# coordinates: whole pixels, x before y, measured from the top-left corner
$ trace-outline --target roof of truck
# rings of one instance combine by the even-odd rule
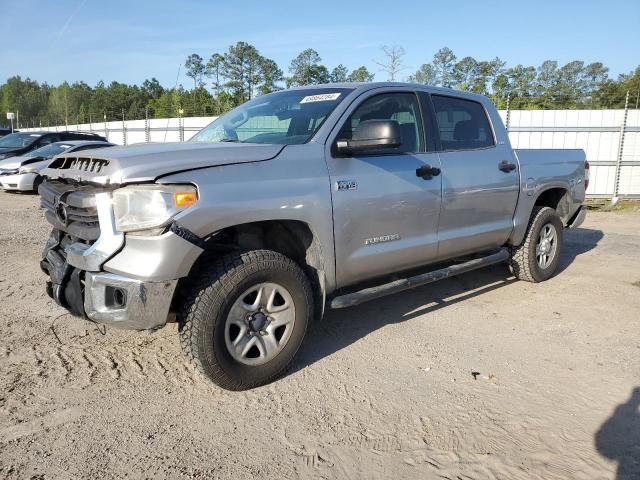
[[[353,90],[360,90],[364,91],[379,88],[402,87],[408,87],[420,90],[449,95],[454,94],[457,96],[462,96],[479,99],[486,99],[485,96],[471,92],[454,89],[452,88],[404,82],[345,82],[339,83],[318,84],[292,87],[288,90],[300,90],[330,88],[341,88]]]

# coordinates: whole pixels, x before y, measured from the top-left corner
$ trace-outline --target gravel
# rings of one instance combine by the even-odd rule
[[[286,377],[265,387],[239,393],[220,390],[194,371],[181,356],[175,324],[153,334],[110,330],[103,335],[94,325],[69,316],[46,296],[38,259],[49,230],[38,207],[38,196],[0,193],[0,478],[369,478],[435,478],[584,479],[607,478],[640,478],[640,411],[640,318],[640,213],[590,213],[582,228],[567,232],[559,274],[541,285],[515,281],[504,266],[496,266],[349,309],[329,312],[323,322],[315,326],[293,370]]]

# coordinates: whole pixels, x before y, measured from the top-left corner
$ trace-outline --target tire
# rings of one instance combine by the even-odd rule
[[[534,207],[524,239],[521,245],[510,248],[510,269],[518,279],[536,283],[549,279],[555,272],[562,252],[563,224],[555,209],[547,207]],[[549,239],[548,231],[556,234],[553,242],[542,242],[543,238]],[[548,261],[542,261],[538,253],[546,257]],[[538,248],[543,248],[539,253]]]
[[[313,314],[313,296],[309,281],[300,267],[289,258],[277,252],[266,250],[254,250],[228,254],[203,265],[186,288],[186,293],[178,314],[180,341],[183,351],[199,371],[220,387],[230,390],[245,390],[269,383],[284,372],[291,364],[302,343]]]
[[[39,194],[38,189],[40,185],[43,181],[43,177],[39,175],[34,180],[33,185],[32,192],[36,192],[34,193]]]

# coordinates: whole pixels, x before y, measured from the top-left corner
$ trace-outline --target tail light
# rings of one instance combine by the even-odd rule
[[[585,175],[584,174],[585,182],[584,180],[585,191],[586,191],[589,185],[590,173],[590,165],[588,161],[585,161],[584,163]]]

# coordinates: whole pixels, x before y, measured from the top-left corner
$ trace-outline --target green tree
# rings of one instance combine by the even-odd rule
[[[290,77],[286,79],[287,87],[308,85],[328,83],[330,79],[328,70],[325,66],[321,64],[321,59],[318,53],[312,49],[306,49],[300,53],[297,57],[292,60],[289,69]]]
[[[282,89],[277,85],[284,80],[284,75],[282,71],[274,60],[262,57],[261,58],[260,68],[261,70],[261,78],[258,86],[260,94],[266,94]]]
[[[340,64],[332,70],[330,74],[330,83],[342,83],[347,82],[348,76],[348,69],[344,65]]]
[[[194,53],[187,58],[185,63],[186,73],[187,76],[193,79],[194,83],[193,96],[193,110],[196,111],[196,92],[201,84],[203,75],[205,71],[205,66],[202,57],[199,55]]]
[[[256,86],[260,83],[261,75],[261,62],[264,61],[255,47],[245,42],[239,42],[230,47],[227,53],[225,53],[222,65],[222,74],[226,81],[225,85],[229,90],[236,106],[252,98]]]
[[[374,74],[369,72],[365,66],[360,66],[351,72],[347,78],[347,82],[370,82],[374,80]]]
[[[468,56],[455,63],[452,70],[453,83],[457,89],[461,90],[470,91],[477,81],[478,69],[478,62],[472,57]]]
[[[535,104],[531,101],[534,94],[536,75],[535,67],[519,65],[507,70],[506,74],[508,81],[508,88],[512,101],[511,108],[530,108]]]
[[[420,67],[413,75],[409,76],[407,80],[412,83],[416,83],[426,85],[435,85],[437,81],[437,75],[434,66],[429,63],[420,66]]]
[[[437,84],[446,87],[451,87],[454,81],[453,71],[456,60],[456,56],[451,49],[447,47],[443,47],[434,54],[432,63],[436,73],[436,80]]]

